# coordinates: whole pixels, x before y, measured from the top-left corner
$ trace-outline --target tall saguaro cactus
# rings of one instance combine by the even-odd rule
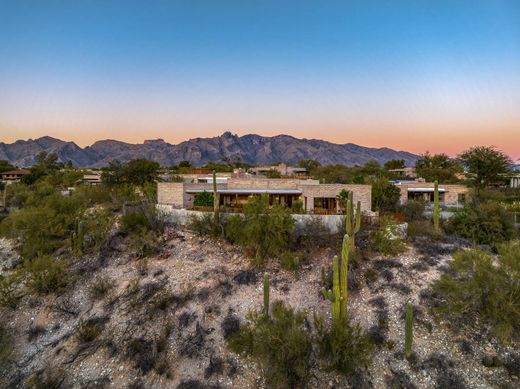
[[[332,317],[333,323],[338,323],[347,318],[347,310],[348,284],[347,280],[348,272],[348,261],[350,250],[351,240],[348,234],[345,234],[343,241],[341,256],[341,263],[339,263],[338,257],[334,255],[333,264],[333,290],[326,291],[326,289],[322,287],[322,293],[326,299],[330,301],[332,305]]]
[[[269,275],[266,271],[266,273],[264,273],[263,286],[263,293],[264,305],[263,309],[264,317],[267,318],[269,317],[269,296],[270,288],[269,279]]]
[[[354,213],[354,207],[353,194],[351,190],[348,194],[348,200],[346,206],[346,233],[350,238],[354,248],[355,244],[355,237],[356,233],[360,230],[361,220],[361,205],[360,201],[357,202],[355,214]]]
[[[216,173],[214,169],[212,178],[213,184],[213,198],[214,218],[216,223],[220,222],[219,221],[219,203],[220,205],[219,196],[217,190],[217,186]]]
[[[406,358],[410,358],[412,353],[413,337],[413,305],[409,300],[406,305],[406,309],[405,330],[405,352]]]
[[[434,229],[438,234],[440,230],[439,225],[439,190],[438,183],[439,182],[435,181],[434,186],[434,208],[433,217]]]
[[[72,248],[76,253],[81,255],[83,254],[84,246],[84,223],[77,218],[76,218],[74,222],[74,230],[72,234],[71,244]]]

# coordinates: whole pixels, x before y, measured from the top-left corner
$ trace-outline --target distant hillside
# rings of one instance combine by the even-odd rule
[[[43,151],[56,153],[62,162],[71,161],[76,167],[102,167],[112,160],[117,159],[124,162],[137,158],[144,158],[154,160],[164,166],[170,166],[186,160],[197,166],[203,165],[211,161],[218,161],[227,158],[253,164],[267,164],[281,161],[291,164],[296,164],[303,159],[314,159],[323,164],[361,165],[372,159],[382,163],[392,159],[404,159],[407,165],[413,165],[419,156],[405,151],[397,151],[387,148],[370,148],[349,143],[345,144],[338,144],[316,139],[300,139],[286,135],[267,137],[252,134],[243,136],[234,135],[227,131],[223,135],[210,138],[197,138],[182,142],[176,145],[167,143],[161,139],[155,140],[147,140],[142,144],[132,144],[114,140],[101,140],[88,147],[82,148],[72,142],[67,142],[47,136],[33,140],[19,140],[11,144],[0,142],[0,158],[20,167],[27,167],[33,165],[39,153]]]

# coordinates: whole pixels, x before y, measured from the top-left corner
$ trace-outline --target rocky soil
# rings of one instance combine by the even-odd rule
[[[73,266],[79,275],[70,289],[60,296],[25,296],[16,310],[1,308],[1,319],[15,335],[16,354],[13,363],[0,376],[8,387],[22,387],[31,373],[43,371],[67,388],[260,388],[264,386],[262,373],[253,361],[226,350],[224,337],[249,310],[262,306],[262,278],[260,273],[249,270],[249,261],[238,248],[225,242],[198,237],[183,229],[172,227],[166,230],[160,255],[146,259],[135,259],[125,253],[124,240],[113,239],[111,248],[99,256],[76,259]],[[349,379],[323,371],[319,360],[314,360],[308,387],[403,388],[512,388],[520,386],[515,370],[507,367],[484,367],[482,360],[494,356],[504,362],[517,350],[519,345],[501,346],[476,332],[463,328],[457,331],[432,317],[428,308],[428,285],[439,276],[450,260],[456,244],[418,242],[397,258],[374,257],[363,262],[350,276],[349,312],[352,320],[360,322],[372,335],[377,345],[373,363],[357,376]],[[321,266],[330,267],[334,249],[322,249],[312,253],[312,258],[298,274],[284,271],[271,264],[267,269],[271,276],[271,300],[280,299],[297,309],[305,310],[311,323],[314,312],[330,316],[330,304],[321,297]],[[409,361],[404,358],[404,305],[409,300],[413,301],[415,312],[414,339],[414,357]],[[94,296],[92,284],[110,278],[113,287],[103,296]],[[8,242],[2,241],[2,257],[16,261]]]

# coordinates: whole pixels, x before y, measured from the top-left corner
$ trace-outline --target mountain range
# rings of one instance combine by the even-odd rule
[[[369,148],[350,143],[338,144],[316,139],[301,139],[286,135],[268,137],[252,134],[241,136],[226,132],[219,136],[208,138],[195,138],[176,144],[170,144],[161,139],[146,140],[141,144],[133,144],[115,140],[100,140],[89,146],[82,148],[73,142],[68,142],[47,136],[36,139],[20,140],[10,144],[0,142],[0,160],[8,160],[11,164],[21,167],[29,167],[35,163],[40,152],[54,153],[58,155],[60,161],[65,162],[71,161],[75,167],[102,167],[107,165],[109,161],[116,159],[123,162],[138,158],[154,160],[164,166],[176,165],[181,161],[188,161],[197,167],[212,161],[217,162],[226,159],[233,161],[238,160],[252,164],[268,164],[282,161],[288,164],[297,164],[300,160],[313,159],[323,164],[343,164],[349,166],[365,164],[368,160],[375,160],[382,163],[392,159],[403,159],[407,166],[412,166],[419,156],[405,151],[398,151],[388,148]]]

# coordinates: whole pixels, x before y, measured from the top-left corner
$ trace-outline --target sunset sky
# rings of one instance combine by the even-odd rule
[[[149,1],[15,1],[0,2],[0,141],[6,142],[49,135],[84,146],[106,137],[131,142],[162,138],[174,144],[192,137],[216,136],[228,130],[238,134],[256,133],[262,135],[288,134],[299,137],[324,139],[338,143],[351,142],[366,146],[401,149],[419,153],[429,150],[454,155],[470,146],[480,144],[493,145],[520,159],[520,0],[457,1],[348,1],[221,0]]]

